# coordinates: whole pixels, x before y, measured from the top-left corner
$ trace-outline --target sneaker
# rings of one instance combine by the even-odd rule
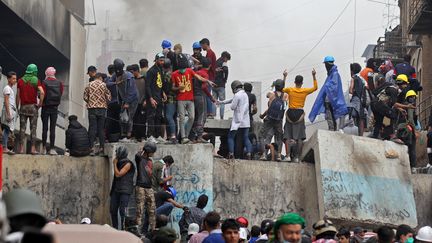
[[[248,160],[252,160],[252,157],[251,153],[247,153],[245,159]]]
[[[266,161],[267,161],[267,157],[263,154],[260,158],[259,160]]]
[[[214,119],[214,116],[212,115],[207,115],[207,119]]]
[[[208,143],[206,140],[201,137],[200,137],[199,138],[198,137],[196,141],[198,142],[196,143]]]
[[[191,141],[187,138],[183,138],[181,141],[181,144],[186,144],[190,142]]]
[[[404,142],[402,140],[396,137],[392,138],[389,140],[391,141],[398,144],[402,144],[403,146]]]
[[[426,168],[428,168],[432,167],[432,166],[429,162],[426,166]]]
[[[146,141],[148,142],[157,143],[156,139],[152,136],[150,136]]]
[[[170,144],[177,144],[178,142],[176,137],[171,137],[168,141],[167,143]]]
[[[229,153],[228,155],[228,159],[233,160],[234,158],[234,154],[233,153]]]
[[[285,156],[283,160],[281,161],[286,162],[291,162],[291,157],[289,156]]]
[[[58,154],[54,149],[50,149],[48,152],[49,155],[58,155]]]
[[[411,168],[411,170],[412,174],[416,174],[417,171],[416,168]]]
[[[159,136],[160,137],[156,138],[156,141],[159,143],[165,143],[166,141],[167,140]]]
[[[279,155],[276,156],[276,161],[279,162],[281,162],[281,156]]]
[[[299,163],[299,158],[296,157],[294,160],[294,163]]]
[[[6,149],[4,150],[3,151],[4,154],[13,155],[15,154],[15,152],[11,150]]]

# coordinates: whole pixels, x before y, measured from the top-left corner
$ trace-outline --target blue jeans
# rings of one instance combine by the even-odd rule
[[[214,99],[217,100],[222,101],[226,99],[225,96],[225,87],[215,87],[217,88],[213,88],[212,93]],[[221,104],[220,107],[220,119],[223,119],[224,117],[224,104]],[[212,107],[213,114],[216,114],[216,107],[214,107],[213,103],[210,103]]]
[[[120,221],[121,219],[120,226],[120,230],[124,230],[124,224],[125,220],[126,208],[128,205],[129,200],[130,196],[129,194],[114,192],[113,191],[111,195],[110,206],[110,211],[112,223],[113,228],[118,229],[119,225],[118,218],[118,210],[120,214]]]
[[[176,134],[176,118],[177,104],[175,103],[167,103],[165,106],[165,114],[167,121],[168,125],[167,128],[168,136],[175,136]]]
[[[8,138],[10,133],[10,129],[8,127],[4,127],[3,130],[3,139],[2,144],[4,149],[7,149]]]
[[[216,110],[214,109],[213,104],[211,100],[208,96],[205,95],[206,99],[206,104],[207,102],[206,107],[207,107],[206,116],[213,115],[215,115]],[[212,88],[209,84],[208,86],[209,92],[212,93]]]
[[[156,215],[164,215],[169,216],[171,213],[174,207],[174,205],[173,204],[169,202],[165,202],[165,203],[156,209]]]
[[[240,128],[237,130],[232,130],[228,133],[228,137],[227,141],[228,143],[228,147],[229,153],[234,153],[235,147],[235,137],[238,133],[243,139],[243,143],[246,148],[247,153],[252,153],[253,147],[252,149],[252,145],[249,139],[249,128]]]

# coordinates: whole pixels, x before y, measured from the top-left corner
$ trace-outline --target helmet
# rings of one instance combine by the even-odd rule
[[[333,56],[327,56],[325,57],[323,62],[325,63],[326,62],[335,62],[335,60]]]
[[[116,158],[120,160],[121,159],[127,158],[128,154],[127,148],[123,146],[118,147],[115,151],[116,155]]]
[[[21,215],[28,214],[32,214],[41,217],[45,219],[43,210],[42,209],[42,205],[39,197],[33,192],[29,190],[25,189],[15,189],[5,194],[3,198],[6,205],[7,218],[10,218]]]
[[[401,75],[398,75],[396,79],[396,83],[409,83],[408,76],[404,74],[399,74]]]
[[[252,92],[253,87],[251,83],[247,82],[245,82],[243,86],[244,86],[245,91],[250,92]]]
[[[281,79],[277,79],[277,80],[273,82],[273,86],[277,89],[275,90],[280,90],[284,88],[285,84],[285,82]]]
[[[262,234],[266,234],[272,230],[274,226],[274,221],[269,219],[266,219],[261,222],[261,232]]]
[[[418,230],[417,236],[415,238],[420,241],[431,242],[432,242],[432,228],[429,226],[424,226]]]
[[[27,66],[26,73],[29,74],[36,74],[38,71],[38,69],[36,65],[34,64],[30,64]]]
[[[237,89],[237,88],[241,88],[243,85],[240,81],[236,80],[231,83],[231,87],[233,91]]]
[[[176,197],[177,193],[177,192],[174,187],[169,187],[167,190],[170,192],[174,199]]]
[[[192,46],[193,49],[201,49],[201,46],[199,42],[194,42]]]
[[[161,46],[163,49],[170,49],[172,46],[171,41],[165,39],[165,40],[162,41]]]
[[[413,90],[409,90],[406,94],[405,98],[407,98],[411,96],[417,96],[416,92]]]
[[[320,220],[313,225],[313,227],[315,235],[320,235],[326,232],[332,232],[337,233],[337,229],[336,229],[331,221],[326,219],[324,220]]]
[[[155,153],[157,149],[156,144],[157,143],[151,142],[146,142],[146,143],[143,148],[144,151],[148,153]]]
[[[246,218],[241,216],[242,217],[239,217],[236,219],[237,223],[238,223],[242,226],[247,228],[249,223],[247,219]]]
[[[165,58],[165,55],[162,53],[157,53],[155,57],[155,61],[156,61],[161,58]]]
[[[113,63],[115,70],[120,70],[120,69],[122,70],[123,69],[125,65],[124,63],[121,59],[117,58],[116,58]]]

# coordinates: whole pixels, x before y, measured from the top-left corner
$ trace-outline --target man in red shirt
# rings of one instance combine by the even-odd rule
[[[188,143],[189,141],[188,137],[194,121],[195,112],[194,110],[193,77],[194,77],[203,82],[207,80],[194,72],[191,68],[187,68],[188,64],[187,58],[182,54],[178,54],[178,60],[179,70],[174,72],[171,77],[173,84],[172,90],[177,91],[177,110],[179,117],[179,122],[181,138],[182,138],[181,143],[184,144]],[[187,123],[185,120],[186,111],[188,115]]]
[[[20,119],[20,139],[19,143],[20,145],[19,152],[24,154],[24,140],[27,120],[28,118],[30,123],[31,137],[31,154],[38,154],[35,147],[37,122],[38,114],[38,109],[42,106],[45,94],[40,81],[37,76],[38,70],[36,64],[29,64],[26,70],[26,74],[18,81],[17,88],[18,95],[17,96],[17,104],[16,106],[19,111]],[[40,95],[39,104],[37,98],[38,94],[38,90]]]
[[[202,49],[206,51],[206,58],[208,58],[210,62],[210,68],[208,72],[209,78],[209,80],[214,81],[215,81],[216,71],[217,60],[216,55],[210,46],[210,42],[208,38],[203,38],[200,42]],[[208,118],[213,118],[215,114],[215,108],[214,108],[210,98],[207,98],[207,114]],[[211,92],[211,87],[210,90]]]

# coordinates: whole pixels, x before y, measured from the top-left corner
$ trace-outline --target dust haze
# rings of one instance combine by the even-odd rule
[[[104,28],[108,27],[111,39],[120,38],[134,40],[134,50],[147,53],[145,57],[151,62],[157,52],[161,51],[160,43],[164,39],[170,39],[173,44],[180,43],[185,53],[192,53],[192,43],[205,37],[210,39],[212,48],[218,57],[223,50],[231,53],[229,82],[237,79],[243,81],[262,81],[262,103],[264,103],[265,91],[269,90],[271,82],[281,76],[284,69],[290,70],[318,41],[347,3],[348,0],[271,0],[267,1],[247,0],[187,0],[181,1],[159,0],[94,0],[97,26],[87,26],[88,35],[87,65],[96,64],[96,59],[101,53],[101,42],[105,37]],[[364,60],[361,56],[367,44],[373,44],[384,32],[389,23],[395,25],[384,15],[389,10],[385,5],[363,0],[357,0],[356,8],[357,24],[354,44],[354,0],[325,38],[310,55],[289,74],[288,79],[290,85],[296,74],[305,76],[305,87],[312,86],[311,69],[316,68],[319,86],[324,82],[326,75],[322,60],[325,55],[334,55],[345,86],[349,80],[349,63],[355,61],[364,66]],[[92,21],[93,17],[91,0],[86,2],[86,19]],[[308,113],[315,99],[317,92],[307,98],[305,109]],[[398,14],[398,8],[393,6],[391,14]],[[105,16],[109,9],[109,21]],[[233,96],[227,89],[227,97]],[[105,66],[98,69],[104,70]]]

